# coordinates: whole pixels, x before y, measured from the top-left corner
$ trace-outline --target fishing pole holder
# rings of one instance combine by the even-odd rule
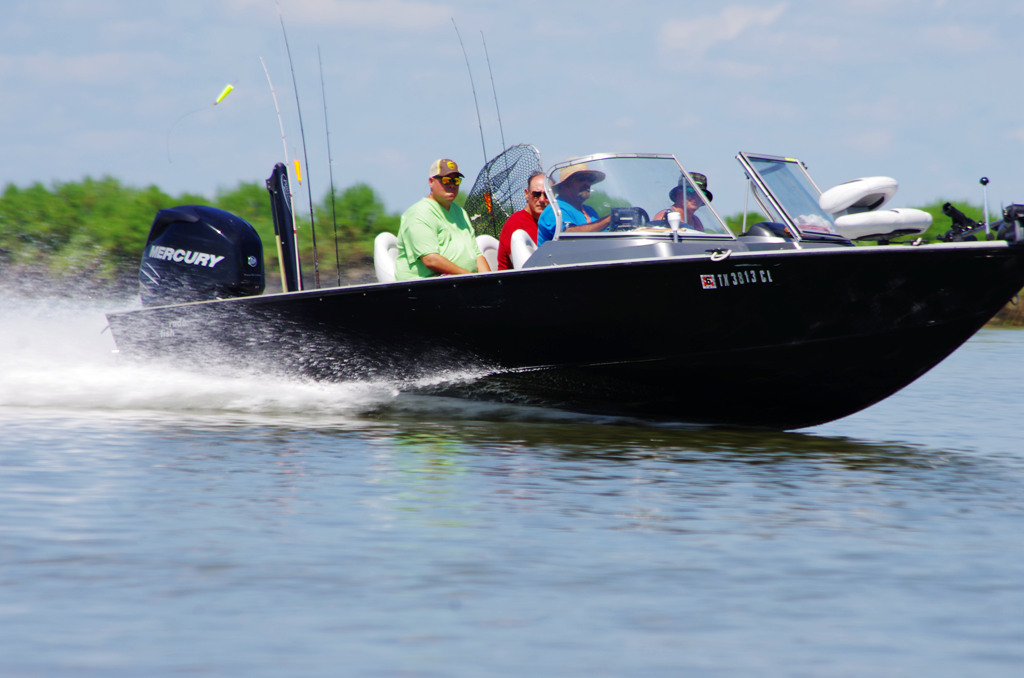
[[[977,240],[977,230],[986,228],[984,223],[971,220],[962,212],[950,203],[946,202],[941,208],[944,215],[948,216],[952,221],[952,228],[940,237],[939,240],[946,242],[972,241]]]

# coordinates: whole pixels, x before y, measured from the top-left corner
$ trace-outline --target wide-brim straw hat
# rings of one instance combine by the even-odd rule
[[[586,163],[580,163],[564,167],[558,170],[558,179],[554,186],[562,184],[571,177],[579,175],[584,175],[593,183],[597,183],[602,181],[606,178],[606,174],[598,170],[590,169]]]

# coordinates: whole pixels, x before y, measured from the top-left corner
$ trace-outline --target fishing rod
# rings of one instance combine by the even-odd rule
[[[333,161],[331,155],[331,150],[325,90],[322,63],[321,52],[318,44],[317,48],[324,113],[324,120],[326,137],[330,183],[331,204],[332,218],[334,230],[334,240],[335,248],[338,286],[341,287],[341,271],[338,241],[338,229],[336,216],[335,197],[335,191],[333,179]]]
[[[486,61],[491,82],[500,134],[502,142],[502,152],[500,157],[504,158],[506,177],[511,169],[508,163],[509,159],[505,152],[509,149],[505,141],[499,107],[495,83],[485,39],[483,31],[481,30],[481,38],[485,54]],[[511,204],[511,197],[509,203],[504,206],[509,211],[514,211],[514,204]],[[496,220],[492,219],[492,226],[497,230]]]
[[[497,94],[493,76],[493,72],[491,69],[491,65],[484,35],[481,29],[481,36],[490,78],[495,104],[500,135],[501,135],[502,145],[503,152],[508,148],[505,141],[498,102]]]
[[[484,157],[485,164],[489,161],[484,141],[484,136],[478,102],[470,64],[466,50],[454,17],[452,17],[452,22],[463,52],[471,85],[472,92],[478,120],[478,125]]]
[[[261,56],[259,59],[266,76],[274,104],[281,133],[285,161],[287,161],[288,155],[284,126],[275,90],[270,77],[269,72]],[[280,232],[275,234],[278,253],[278,257],[282,270],[282,291],[287,292],[292,291],[289,287],[281,236]],[[288,197],[292,219],[292,230],[291,241],[295,243],[297,226],[293,202],[293,195],[289,188]],[[301,271],[301,264],[298,253],[298,247],[293,245],[295,271]],[[297,275],[297,291],[302,289],[301,275]]]
[[[481,142],[484,159],[484,167],[485,169],[489,161],[484,140],[484,135],[478,101],[468,55],[456,23],[454,17],[452,17],[452,22],[464,55],[472,91],[477,116]],[[493,191],[491,184],[489,172],[484,172],[484,179],[485,183],[484,190],[485,203],[492,231],[497,235],[498,229],[494,212],[492,199]]]
[[[313,202],[309,177],[309,165],[299,98],[293,62],[279,1],[275,0],[278,12],[291,73],[295,96],[301,136],[304,162],[306,166],[307,174],[306,183],[309,203],[311,226],[311,233],[314,263],[314,279],[316,288],[320,288],[320,280],[314,218]]]

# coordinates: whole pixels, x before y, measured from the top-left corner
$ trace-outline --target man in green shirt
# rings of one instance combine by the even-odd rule
[[[402,215],[398,236],[398,254],[395,264],[396,280],[400,281],[437,276],[490,271],[489,265],[480,250],[466,212],[462,207],[454,203],[463,176],[452,159],[439,159],[432,164],[429,173],[430,194],[413,205]]]

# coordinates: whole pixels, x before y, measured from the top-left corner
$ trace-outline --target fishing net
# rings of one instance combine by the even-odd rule
[[[526,143],[510,147],[484,165],[476,179],[464,205],[477,235],[486,234],[498,237],[505,221],[510,215],[526,206],[525,190],[528,179],[533,172],[542,170],[540,152],[533,146]]]

